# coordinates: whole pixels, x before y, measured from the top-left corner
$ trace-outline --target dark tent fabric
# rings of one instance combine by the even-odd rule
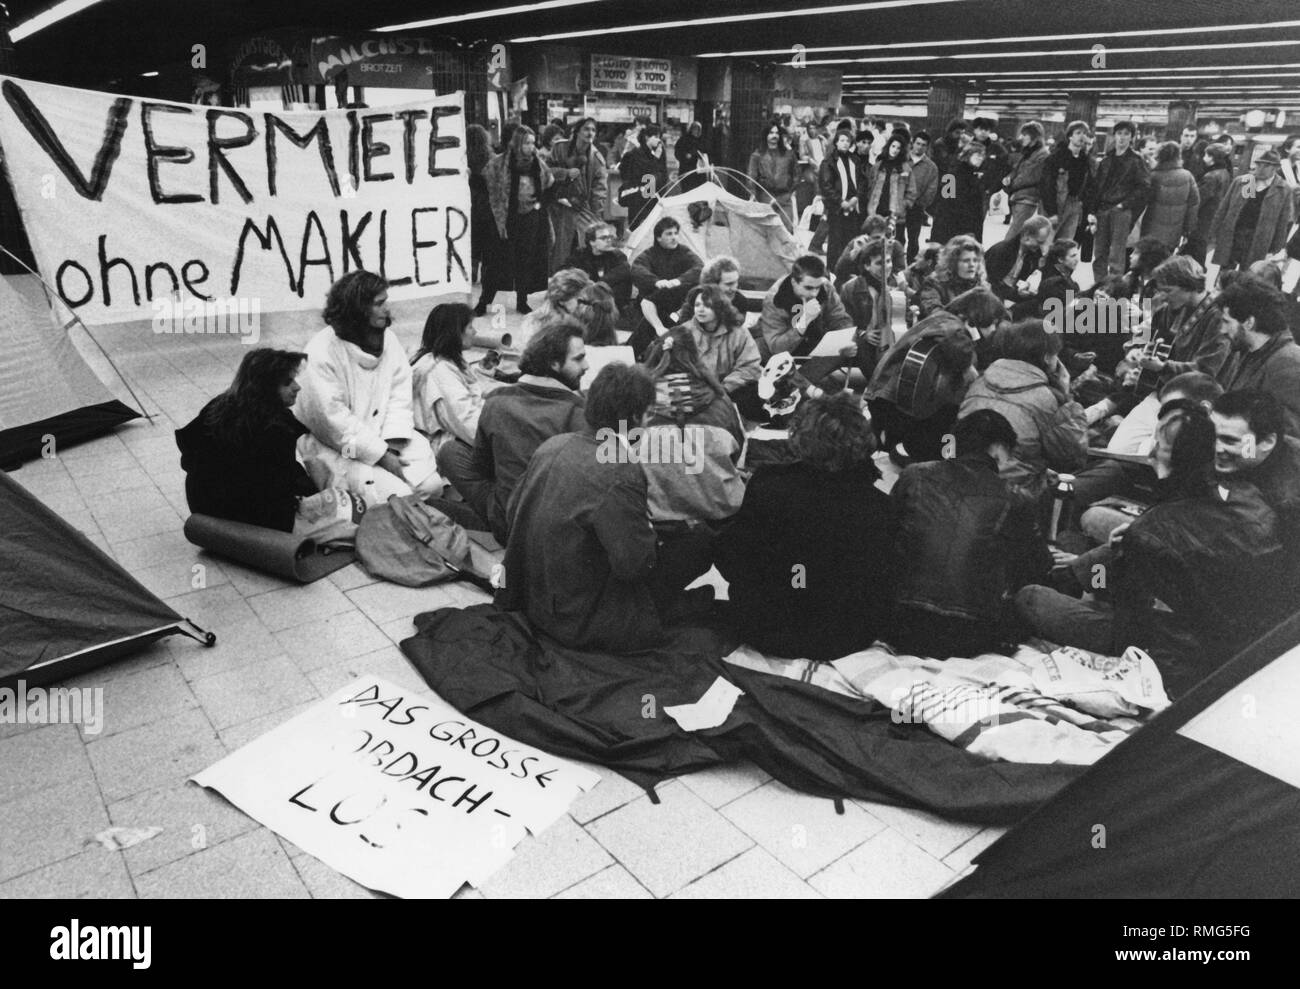
[[[400,645],[429,685],[446,701],[471,718],[549,753],[605,765],[648,789],[664,779],[731,761],[750,760],[792,789],[832,798],[851,797],[929,810],[947,817],[990,824],[1016,822],[1083,772],[1081,767],[990,762],[957,749],[918,725],[895,724],[887,708],[782,677],[733,666],[720,660],[734,645],[722,633],[704,628],[678,629],[670,646],[655,651],[619,656],[578,652],[534,637],[521,619],[488,604],[462,610],[443,609],[416,617],[417,634]],[[665,706],[697,702],[719,675],[745,691],[720,727],[687,733],[663,712]]]
[[[0,600],[0,687],[13,685],[22,678],[30,687],[57,680],[109,661],[159,637],[184,631],[181,616],[154,596],[107,555],[7,475],[0,475]]]
[[[68,333],[57,327],[46,305],[29,296],[40,295],[39,283],[33,278],[0,277],[0,466],[10,466],[41,455],[48,436],[53,436],[56,450],[101,434],[141,414],[116,400],[85,363]],[[19,291],[14,285],[20,284],[31,291]]]
[[[1106,756],[1068,788],[975,858],[977,870],[940,894],[944,898],[1300,898],[1300,772],[1294,740],[1297,714],[1292,704],[1300,692],[1300,618],[1298,614],[1247,649]],[[1249,741],[1273,753],[1289,774],[1291,783],[1198,740],[1216,737]]]

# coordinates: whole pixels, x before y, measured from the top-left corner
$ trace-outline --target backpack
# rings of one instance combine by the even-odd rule
[[[486,552],[471,541],[462,527],[413,495],[390,497],[387,503],[370,508],[363,517],[356,534],[356,551],[358,559],[370,575],[407,586],[420,587],[447,580],[466,579],[482,586],[487,586]]]

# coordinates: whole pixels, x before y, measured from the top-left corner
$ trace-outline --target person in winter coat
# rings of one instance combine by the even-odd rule
[[[961,420],[952,431],[955,457],[909,466],[902,471],[890,494],[897,520],[895,557],[908,565],[899,568],[895,592],[896,609],[888,642],[901,653],[941,659],[996,651],[1007,636],[1004,597],[1020,587],[1045,581],[1051,569],[1051,558],[1031,507],[999,474],[1000,467],[1010,462],[1017,444],[1016,432],[1001,414],[981,409]]]
[[[1113,146],[1103,157],[1097,168],[1091,196],[1084,200],[1084,212],[1095,227],[1093,257],[1094,284],[1101,284],[1109,274],[1123,274],[1127,241],[1134,221],[1144,210],[1147,202],[1148,170],[1142,158],[1131,146],[1136,129],[1131,121],[1118,121],[1112,129]]]
[[[852,135],[847,131],[839,131],[836,135],[834,148],[831,154],[820,163],[819,188],[825,210],[824,221],[828,226],[827,258],[834,262],[857,233],[864,213],[863,201],[870,186],[868,169],[852,150]]]
[[[483,171],[490,204],[500,240],[504,243],[516,296],[516,310],[523,315],[529,313],[527,295],[545,287],[548,274],[547,267],[549,236],[549,224],[543,207],[544,195],[554,182],[552,172],[537,153],[534,132],[526,126],[520,126],[514,132],[505,153],[492,157]],[[485,289],[478,305],[483,310],[492,301]]]
[[[939,194],[939,169],[929,156],[930,138],[926,131],[918,131],[912,138],[909,150],[910,177],[905,197],[905,225],[907,238],[906,259],[908,264],[914,261],[920,249],[920,231],[929,221],[929,214]]]
[[[1087,424],[1083,407],[1069,398],[1069,377],[1058,358],[1063,337],[1046,331],[1041,320],[1028,320],[1000,330],[995,340],[1000,358],[994,361],[984,374],[969,387],[958,414],[959,420],[979,409],[991,409],[1005,416],[1015,429],[1018,439],[1015,459],[1002,470],[1002,477],[1035,495],[1042,491],[1047,469],[1069,472],[1082,467],[1087,461]]]
[[[512,283],[508,254],[501,239],[491,205],[485,174],[486,167],[492,157],[491,139],[487,130],[480,125],[472,124],[466,127],[466,152],[471,198],[471,238],[472,264],[476,278],[481,281],[480,299],[475,308],[475,315],[485,315],[499,288],[509,289]]]
[[[762,372],[762,363],[758,346],[752,334],[745,328],[743,315],[733,305],[723,289],[715,284],[696,285],[687,296],[685,309],[691,314],[681,325],[691,334],[694,350],[700,361],[721,384],[725,392],[730,395],[750,383],[757,382]]]
[[[1150,174],[1148,204],[1142,220],[1142,235],[1157,237],[1175,252],[1184,238],[1192,238],[1196,232],[1199,215],[1200,198],[1196,182],[1191,172],[1182,167],[1179,145],[1171,141],[1159,145],[1156,168]]]
[[[1216,213],[1233,179],[1228,151],[1221,144],[1210,144],[1203,151],[1203,168],[1198,184],[1199,205],[1196,234],[1187,246],[1187,253],[1204,266],[1206,262],[1206,249]]]
[[[1292,192],[1278,174],[1281,159],[1275,150],[1267,150],[1258,157],[1252,173],[1239,176],[1230,184],[1212,222],[1208,240],[1210,258],[1223,271],[1247,267],[1254,262],[1283,250],[1294,217]]]
[[[644,362],[656,386],[655,400],[641,437],[642,463],[647,478],[650,517],[654,524],[716,522],[733,516],[740,507],[746,487],[737,466],[745,439],[739,414],[709,362],[696,348],[698,327],[688,324],[675,327],[652,344]]]
[[[1167,692],[1176,699],[1276,621],[1275,575],[1283,565],[1276,517],[1251,484],[1220,487],[1214,479],[1215,429],[1203,409],[1191,408],[1161,424],[1154,453],[1160,502],[1110,536],[1115,560],[1107,569],[1115,607],[1081,601],[1040,585],[1026,586],[1015,597],[1015,608],[1034,633],[1055,642],[1118,657],[1129,645],[1141,648],[1157,662]]]
[[[1034,120],[1021,126],[1018,137],[1020,148],[1019,158],[1003,182],[1010,201],[1011,219],[1004,241],[1015,241],[1026,221],[1038,212],[1041,201],[1039,189],[1048,153],[1043,143],[1043,126]]]
[[[959,296],[974,288],[989,288],[984,266],[984,252],[978,240],[973,237],[957,236],[946,242],[941,252],[935,272],[926,278],[922,284],[919,299],[920,314],[922,318],[928,317],[946,306]]]
[[[975,378],[976,343],[994,331],[1007,314],[999,299],[986,289],[975,288],[954,299],[948,306],[919,321],[882,356],[864,393],[877,437],[892,455],[901,454],[912,460],[934,460],[943,455],[944,437],[949,434],[966,391]],[[906,360],[915,344],[933,338],[940,340],[931,373],[918,377],[915,388],[905,402],[900,393]]]
[[[850,396],[838,395],[803,400],[794,412],[789,441],[798,462],[759,468],[749,484],[740,510],[715,543],[715,564],[729,584],[730,607],[735,627],[747,644],[771,656],[829,661],[868,647],[885,630],[890,608],[892,583],[890,506],[888,498],[874,486],[879,474],[872,460],[874,444],[869,425]]]
[[[417,493],[423,498],[440,495],[442,484],[428,440],[415,428],[411,369],[397,335],[388,329],[392,321],[387,306],[387,281],[375,274],[360,269],[343,276],[330,287],[323,316],[329,325],[313,336],[306,348],[307,362],[294,413],[310,432],[297,442],[300,456],[319,488],[342,487],[371,505],[385,503],[390,496]]]
[[[637,137],[638,145],[631,151],[626,153],[619,163],[619,171],[622,182],[618,197],[628,214],[628,231],[635,229],[648,217],[654,204],[668,185],[668,170],[661,129],[656,125],[650,124],[642,128]]]
[[[190,423],[175,433],[185,477],[186,500],[191,512],[287,532],[303,529],[305,520],[299,513],[299,502],[317,494],[317,488],[295,456],[296,442],[308,430],[290,412],[300,388],[297,378],[307,355],[258,347],[245,353],[230,389],[212,399]]]
[[[878,238],[867,244],[859,256],[860,262],[858,273],[849,280],[838,285],[837,290],[843,304],[856,326],[857,366],[869,381],[879,357],[887,349],[892,338],[893,315],[892,298],[886,279],[886,243]]]
[[[569,257],[584,240],[586,231],[595,224],[604,222],[608,195],[606,161],[594,144],[597,128],[595,118],[585,118],[574,125],[569,139],[557,140],[552,148],[550,167],[556,180],[548,198],[552,236],[549,274],[566,266]]]
[[[852,327],[854,323],[837,294],[829,284],[824,263],[815,255],[805,255],[795,261],[790,275],[776,282],[765,297],[758,326],[762,337],[765,360],[773,354],[788,352],[795,356],[808,355],[826,332]],[[856,355],[856,346],[844,356],[848,359]]]
[[[1034,296],[1025,284],[1032,274],[1042,268],[1045,256],[1052,239],[1052,226],[1048,217],[1036,216],[1030,218],[1022,227],[1021,233],[1015,241],[1003,241],[989,248],[984,258],[990,286],[995,293],[1011,306]]]
[[[677,311],[689,290],[697,284],[704,265],[696,254],[680,242],[680,224],[674,217],[663,216],[656,223],[653,231],[655,242],[635,258],[632,264],[632,280],[638,292],[643,320],[638,326],[630,343],[637,353],[642,353],[654,336],[662,335],[668,328],[664,321]]]
[[[1218,299],[1219,307],[1224,316],[1222,327],[1230,342],[1230,356],[1218,372],[1217,379],[1226,392],[1255,388],[1268,392],[1282,404],[1286,414],[1286,434],[1300,438],[1300,349],[1287,322],[1283,294],[1255,275],[1231,275],[1234,280],[1224,288]]]
[[[464,359],[464,350],[471,345],[474,335],[472,310],[461,302],[436,305],[426,319],[421,346],[411,360],[412,369],[415,425],[429,440],[435,452],[445,443],[457,440],[472,446],[483,404],[482,386]]]
[[[932,203],[934,222],[931,235],[932,240],[945,244],[955,237],[966,236],[982,242],[986,189],[986,153],[982,145],[972,144],[955,156],[951,170],[939,176],[939,194]]]
[[[1056,145],[1044,163],[1039,189],[1041,211],[1052,221],[1057,239],[1073,240],[1083,214],[1083,202],[1091,195],[1094,178],[1094,166],[1088,150],[1088,142],[1092,132],[1084,121],[1074,121],[1067,125],[1065,139]]]
[[[678,164],[678,174],[681,179],[680,192],[690,191],[704,184],[707,180],[706,174],[697,170],[706,160],[701,137],[703,128],[698,121],[693,121],[685,129],[674,146],[674,155]]]
[[[985,200],[984,213],[987,214],[989,201],[992,194],[1002,190],[1002,180],[1010,170],[1011,164],[1009,152],[1003,143],[999,141],[997,133],[997,121],[991,118],[977,117],[971,123],[973,143],[983,146],[986,152],[985,169]],[[982,241],[982,218],[981,221],[981,234],[976,237]]]
[[[763,146],[751,154],[747,170],[749,177],[759,185],[754,195],[761,201],[772,203],[788,230],[793,231],[794,223],[792,195],[798,179],[797,169],[798,161],[796,154],[789,147],[786,134],[779,123],[773,122],[765,132]]]
[[[519,477],[508,504],[510,540],[505,544],[504,585],[497,591],[496,604],[503,609],[522,612],[534,628],[569,648],[620,654],[661,645],[673,598],[699,573],[688,575],[667,560],[648,518],[647,481],[642,465],[631,457],[618,455],[629,430],[640,426],[654,398],[654,386],[645,369],[616,363],[603,368],[593,383],[588,404],[573,430],[551,437],[539,445]],[[684,577],[679,586],[671,587],[674,576]]]
[[[585,236],[585,245],[570,256],[563,267],[584,271],[592,281],[602,281],[611,289],[619,313],[625,311],[630,303],[633,284],[631,266],[625,253],[616,247],[617,236],[615,228],[610,224],[602,222],[587,229]]]
[[[897,130],[890,138],[876,165],[876,169],[866,201],[866,212],[870,215],[893,217],[896,222],[903,223],[906,215],[906,196],[911,173],[911,167],[907,156],[908,134]]]
[[[503,545],[508,540],[511,496],[537,448],[550,437],[580,429],[585,402],[578,389],[587,367],[583,325],[575,320],[551,322],[530,338],[519,363],[522,375],[516,384],[496,389],[486,396],[472,447],[460,442],[445,443],[437,453],[439,467],[463,498],[466,505],[482,520],[474,529],[489,528]]]

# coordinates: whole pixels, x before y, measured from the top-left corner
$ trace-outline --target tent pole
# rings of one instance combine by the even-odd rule
[[[209,648],[215,646],[217,638],[215,633],[204,629],[187,617],[182,620],[191,628],[187,628],[180,624],[175,625],[178,632]]]
[[[128,381],[112,359],[74,310],[68,309],[73,318],[73,322],[63,324],[62,328],[66,332],[74,323],[80,326],[108,363],[135,402],[143,417],[152,424],[155,416],[147,412]],[[0,245],[0,251],[16,262],[40,281],[47,296],[47,306],[54,312],[54,306],[50,303],[52,288],[40,274],[2,245]]]

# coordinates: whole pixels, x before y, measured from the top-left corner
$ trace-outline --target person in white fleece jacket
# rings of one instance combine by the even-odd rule
[[[294,413],[310,432],[299,440],[299,455],[316,484],[342,486],[372,505],[386,502],[390,496],[416,493],[425,499],[439,495],[443,487],[429,442],[415,428],[412,409],[412,373],[402,346],[388,327],[392,321],[387,306],[387,283],[382,277],[362,270],[344,275],[330,288],[323,317],[328,326],[315,335],[306,347],[307,360]]]

